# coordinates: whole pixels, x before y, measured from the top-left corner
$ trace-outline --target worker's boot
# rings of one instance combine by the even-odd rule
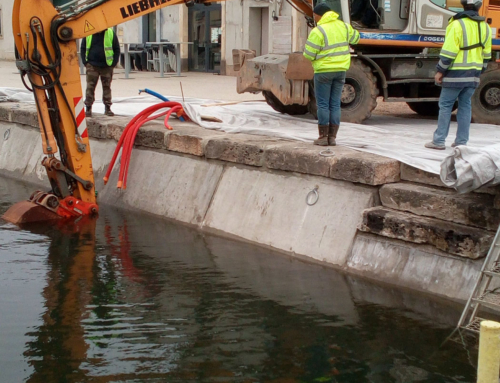
[[[85,111],[85,117],[92,117],[92,107],[90,106],[86,106]]]
[[[110,108],[112,108],[108,105],[106,105],[105,108],[105,115],[109,116],[113,116],[115,115],[111,110]]]
[[[317,140],[314,140],[314,145],[324,146],[328,146],[328,132],[329,128],[328,125],[318,125],[319,137]]]
[[[329,125],[328,136],[328,145],[331,146],[336,146],[336,139],[339,128],[339,125],[335,125],[331,124]]]

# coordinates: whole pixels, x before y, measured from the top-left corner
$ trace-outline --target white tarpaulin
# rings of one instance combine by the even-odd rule
[[[388,116],[373,116],[363,124],[342,123],[338,135],[337,144],[359,150],[390,157],[417,168],[436,174],[440,174],[441,164],[447,157],[453,154],[453,150],[450,146],[456,134],[456,123],[452,121],[446,149],[441,151],[424,148],[424,144],[430,141],[436,126],[436,121],[421,119],[406,119]],[[317,138],[317,122],[310,116],[301,117],[284,115],[276,112],[264,102],[245,102],[231,105],[213,106],[206,107],[202,105],[217,103],[213,100],[187,99],[183,102],[182,98],[165,96],[171,100],[183,103],[184,108],[192,120],[204,128],[224,131],[230,133],[241,133],[271,136],[310,142]],[[487,124],[471,124],[469,148],[479,150],[489,145],[500,144],[500,126]],[[113,99],[113,111],[120,115],[134,115],[146,108],[159,102],[158,98],[148,95]],[[201,115],[219,118],[221,123],[202,120]],[[102,113],[105,107],[97,101],[93,108],[95,112]],[[19,92],[25,91],[18,88]]]
[[[500,183],[500,144],[496,144],[480,148],[465,146],[455,148],[454,152],[443,161],[441,165],[441,180],[448,186],[453,187],[461,193],[469,192],[483,186],[488,186]]]

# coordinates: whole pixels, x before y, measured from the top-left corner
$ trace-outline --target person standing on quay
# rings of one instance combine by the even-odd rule
[[[106,30],[89,36],[82,40],[81,49],[81,58],[83,63],[86,68],[86,79],[87,83],[85,103],[86,107],[86,117],[92,117],[92,107],[95,97],[95,90],[100,77],[103,90],[103,102],[105,106],[105,115],[114,116],[114,114],[111,110],[112,101],[111,86],[113,71],[119,60],[120,56],[120,48],[118,38],[111,27]]]
[[[314,145],[327,146],[336,146],[336,136],[339,129],[341,110],[341,94],[345,82],[346,72],[349,68],[351,60],[349,44],[357,44],[360,38],[359,33],[348,24],[339,19],[339,14],[331,10],[327,3],[319,3],[314,8],[313,12],[317,27],[312,30],[305,45],[304,57],[311,61],[314,69],[314,84],[317,107],[319,138],[314,141]]]
[[[433,141],[426,143],[424,147],[440,150],[445,150],[445,141],[448,135],[452,112],[454,104],[458,100],[457,120],[458,124],[457,134],[452,147],[460,145],[466,145],[469,139],[469,134],[472,110],[471,100],[475,90],[479,85],[480,75],[486,68],[491,59],[492,39],[491,29],[478,12],[482,5],[482,0],[460,0],[464,10],[452,17],[446,30],[445,40],[442,48],[435,78],[436,83],[442,86],[439,102],[439,109],[438,125],[433,137]]]

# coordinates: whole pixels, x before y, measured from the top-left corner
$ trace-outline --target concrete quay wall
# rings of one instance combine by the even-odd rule
[[[139,132],[129,170],[128,185],[125,191],[116,189],[117,166],[106,187],[101,180],[128,119],[123,117],[88,119],[92,156],[99,203],[125,208],[135,209],[253,242],[393,285],[409,288],[456,300],[467,300],[483,260],[464,254],[450,254],[434,246],[385,237],[360,231],[365,210],[381,205],[380,188],[384,184],[400,182],[401,165],[398,161],[341,147],[335,147],[333,156],[319,155],[323,149],[309,144],[266,137],[224,133],[203,129],[191,123],[173,123],[174,131],[166,131],[160,122],[152,122]],[[45,186],[49,183],[40,161],[43,157],[35,108],[21,104],[0,103],[0,174]]]

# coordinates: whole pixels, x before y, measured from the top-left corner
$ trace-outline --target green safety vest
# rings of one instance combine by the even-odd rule
[[[113,44],[114,32],[112,28],[108,28],[105,32],[104,39],[104,48],[107,66],[112,66],[114,58]],[[92,39],[92,35],[86,36],[86,59],[87,61],[91,45]]]
[[[351,25],[346,23],[339,19],[339,15],[333,11],[329,11],[324,14],[318,23],[317,27],[312,30],[308,38],[303,55],[312,62],[315,73],[330,72],[347,71],[350,66],[351,58],[349,44],[358,44],[360,37],[359,32],[353,29]]]
[[[482,21],[479,22],[469,18],[462,18],[455,20],[452,18],[447,28],[445,40],[440,53],[440,61],[437,67],[447,71],[443,80],[443,86],[453,85],[460,86],[471,86],[476,87],[479,83],[479,77],[482,70],[486,68],[488,62],[492,56],[492,33],[490,28],[486,22]]]

